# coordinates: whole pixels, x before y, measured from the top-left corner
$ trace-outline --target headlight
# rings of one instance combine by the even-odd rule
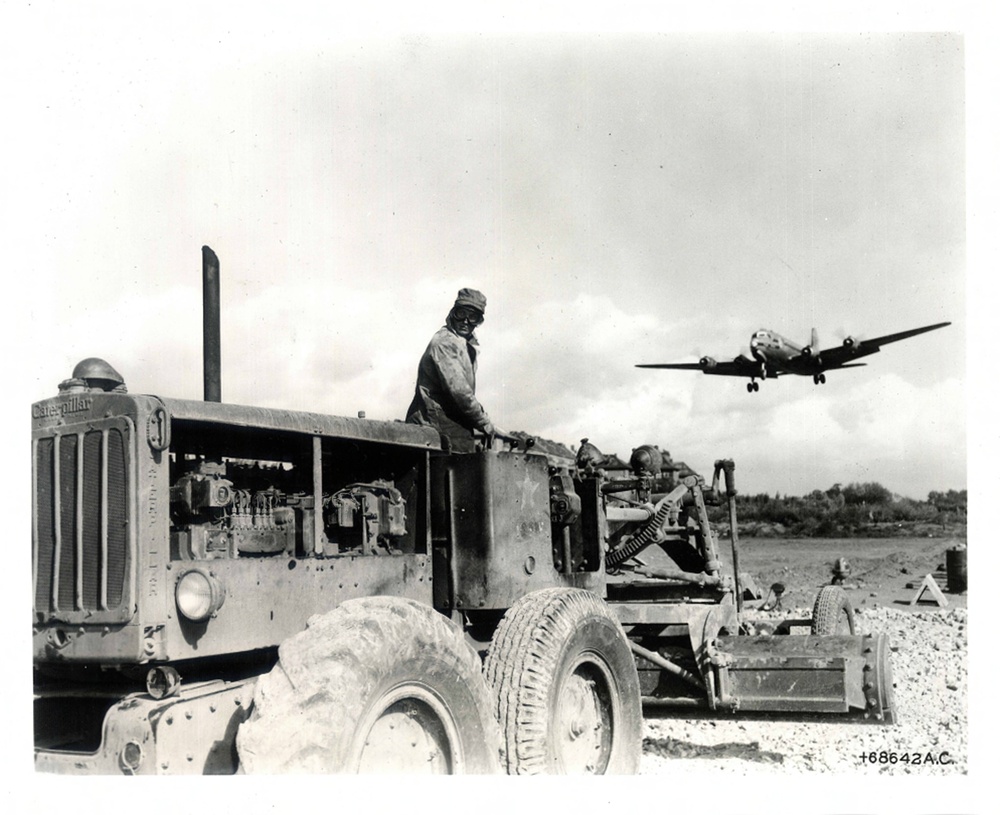
[[[213,616],[222,605],[224,598],[224,592],[221,585],[215,578],[200,570],[193,570],[185,573],[177,581],[175,593],[177,607],[181,614],[188,619],[197,622],[201,622]]]

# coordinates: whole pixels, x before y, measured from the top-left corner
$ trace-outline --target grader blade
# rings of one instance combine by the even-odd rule
[[[802,636],[789,635],[767,637],[721,636],[717,639],[718,691],[720,706],[740,711],[763,711],[789,713],[845,714],[851,717],[886,724],[895,723],[895,706],[888,637],[884,635]]]

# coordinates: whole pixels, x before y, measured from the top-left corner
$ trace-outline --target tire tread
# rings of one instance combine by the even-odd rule
[[[568,640],[580,625],[592,618],[613,622],[620,632],[620,627],[605,603],[591,592],[580,589],[552,588],[537,591],[523,597],[507,612],[497,629],[485,662],[485,676],[495,691],[497,717],[504,743],[504,760],[510,774],[536,774],[550,771],[547,745],[549,720],[549,692],[559,666],[560,644]],[[634,699],[622,698],[623,716],[641,719],[638,696],[638,679],[634,678]],[[638,736],[635,761],[626,758],[625,763],[630,765],[638,761]],[[633,693],[623,688],[623,696],[630,697]],[[629,666],[634,673],[634,665],[629,654]],[[628,766],[625,771],[635,772],[635,767]]]
[[[856,625],[854,611],[846,592],[840,586],[831,585],[823,587],[818,593],[813,608],[811,630],[814,635],[829,635],[837,633],[842,611],[847,615],[851,632],[856,632]]]

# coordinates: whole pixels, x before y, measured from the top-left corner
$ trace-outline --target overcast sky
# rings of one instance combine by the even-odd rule
[[[24,305],[33,362],[29,401],[51,396],[81,357],[102,356],[124,375],[130,391],[201,399],[201,245],[210,245],[222,260],[223,401],[383,419],[402,418],[412,393],[417,360],[462,286],[480,288],[488,297],[487,320],[480,330],[479,395],[498,425],[576,444],[583,438],[625,457],[638,444],[655,443],[707,474],[718,457],[735,457],[741,491],[801,494],[840,482],[877,481],[910,498],[966,485],[965,364],[965,44],[961,34],[516,34],[339,32],[318,12],[264,22],[253,15],[175,16],[152,28],[125,5],[111,23],[67,6],[30,12],[37,39],[54,44],[34,61],[20,97],[25,145],[15,170],[32,214],[23,278],[46,293]],[[864,368],[831,373],[823,387],[799,376],[770,381],[750,396],[743,380],[634,368],[635,363],[691,361],[706,353],[724,360],[747,350],[750,333],[764,326],[804,343],[815,326],[823,347],[947,320],[949,328],[887,347]]]

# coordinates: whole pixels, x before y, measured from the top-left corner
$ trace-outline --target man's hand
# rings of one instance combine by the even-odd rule
[[[502,430],[488,421],[481,429],[486,438],[486,449],[492,449],[497,438],[504,440],[511,441],[511,438]]]

